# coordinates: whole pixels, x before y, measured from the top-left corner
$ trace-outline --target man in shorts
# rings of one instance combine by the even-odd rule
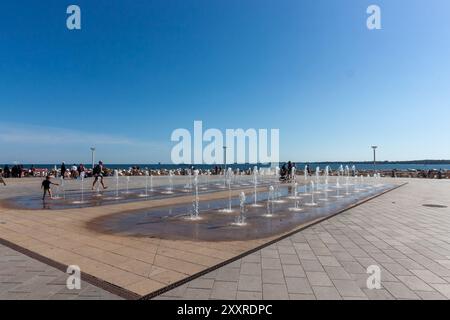
[[[100,182],[104,190],[108,188],[104,185],[103,176],[103,169],[104,171],[103,163],[102,161],[98,161],[100,162],[94,167],[93,171],[94,181],[92,186],[92,190],[94,190],[95,186],[99,179],[100,179]]]

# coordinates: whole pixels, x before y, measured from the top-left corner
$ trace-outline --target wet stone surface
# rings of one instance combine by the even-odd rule
[[[235,223],[241,212],[238,197],[231,198],[231,212],[229,208],[230,204],[228,199],[215,200],[200,202],[199,207],[199,218],[194,220],[191,216],[194,207],[190,203],[177,206],[120,213],[100,218],[92,221],[89,226],[97,231],[116,234],[158,238],[174,240],[180,239],[197,241],[238,241],[263,238],[280,235],[309,222],[335,214],[356,204],[393,188],[391,184],[365,185],[353,185],[339,189],[334,186],[319,185],[313,196],[309,187],[298,187],[298,198],[294,199],[291,185],[283,185],[278,188],[279,194],[274,198],[267,192],[258,193],[255,206],[254,194],[248,194],[245,206],[245,225],[239,225]]]

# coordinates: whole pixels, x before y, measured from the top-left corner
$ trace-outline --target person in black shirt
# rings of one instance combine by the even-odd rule
[[[92,186],[92,190],[94,190],[96,184],[100,177],[100,182],[104,190],[108,188],[104,185],[103,176],[103,162],[99,160],[99,164],[94,167],[93,171],[94,181]]]
[[[52,198],[51,184],[52,185],[58,185],[60,184],[52,183],[50,180],[50,176],[47,176],[45,180],[42,183],[41,190],[43,187],[44,191],[42,200],[45,200],[45,197],[48,192],[49,195],[51,200]]]
[[[62,179],[65,179],[65,175],[66,169],[65,162],[62,162],[61,169],[61,174],[60,172]]]

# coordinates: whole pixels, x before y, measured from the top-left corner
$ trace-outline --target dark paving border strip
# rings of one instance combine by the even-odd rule
[[[360,201],[350,206],[335,213],[315,221],[281,236],[264,244],[259,246],[252,249],[220,263],[174,283],[167,286],[158,290],[143,296],[139,299],[144,300],[149,300],[164,293],[193,280],[213,271],[242,258],[280,241],[304,230],[310,227],[320,223],[329,219],[337,215],[345,212],[381,196],[385,194],[395,190],[408,184],[407,182],[406,182],[368,198]]]
[[[92,285],[128,300],[136,300],[142,297],[135,293],[98,278],[87,273],[81,271],[81,280],[87,282]],[[66,273],[68,266],[29,250],[11,242],[0,237],[0,244],[5,246],[11,249],[21,253],[29,257],[61,271],[64,273]]]

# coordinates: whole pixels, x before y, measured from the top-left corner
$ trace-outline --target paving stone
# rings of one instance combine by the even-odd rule
[[[262,280],[263,284],[285,284],[285,280],[284,275],[282,270],[276,270],[266,269],[262,271]]]
[[[214,283],[214,279],[210,279],[198,278],[190,282],[189,283],[188,287],[191,288],[207,289],[211,289],[213,287]]]
[[[410,271],[425,282],[431,284],[446,284],[446,281],[428,270],[412,270]]]
[[[241,266],[240,273],[240,274],[251,275],[261,275],[262,269],[262,268],[261,264],[257,263],[251,263],[243,262]]]
[[[286,278],[286,282],[287,288],[289,293],[296,294],[311,294],[313,293],[309,282],[306,278]]]
[[[318,300],[342,300],[342,299],[335,287],[330,287],[312,286],[315,295]]]
[[[421,299],[426,300],[447,300],[447,298],[441,294],[435,291],[432,292],[428,291],[415,291],[416,294],[420,296]]]
[[[352,279],[350,275],[343,267],[339,266],[325,266],[324,268],[330,279],[334,280],[335,279],[344,280],[348,280]]]
[[[341,265],[337,260],[335,257],[331,256],[318,256],[318,258],[320,262],[324,267],[328,266],[333,267],[340,267]]]
[[[450,284],[431,284],[432,287],[438,291],[448,299],[450,299]]]
[[[289,294],[289,300],[316,300],[316,297],[312,294]]]
[[[236,299],[237,289],[238,286],[237,283],[233,282],[215,281],[212,290],[210,298],[213,299],[229,300],[233,300]]]
[[[306,272],[306,273],[308,280],[312,286],[333,286],[333,284],[327,274],[328,273],[322,272]]]
[[[262,269],[276,269],[280,270],[282,269],[280,259],[268,258],[263,257],[262,260]]]
[[[285,284],[274,284],[264,283],[263,286],[263,299],[266,300],[288,300],[289,298],[288,292]]]
[[[431,287],[419,278],[415,276],[397,276],[397,278],[413,291],[434,291],[432,287]]]
[[[403,283],[397,282],[391,282],[383,281],[381,285],[392,294],[395,298],[400,299],[419,299],[419,297],[411,290],[405,285]]]
[[[306,277],[306,274],[301,265],[282,265],[283,271],[285,277]]]
[[[367,298],[363,291],[362,291],[354,281],[350,280],[333,280],[333,283],[336,288],[342,297],[351,297],[355,298],[356,297],[360,297]]]
[[[239,300],[262,300],[262,292],[258,292],[242,291],[238,291],[236,295],[236,299]]]
[[[241,275],[240,275],[238,283],[238,290],[241,291],[262,291],[262,281],[261,276]]]

